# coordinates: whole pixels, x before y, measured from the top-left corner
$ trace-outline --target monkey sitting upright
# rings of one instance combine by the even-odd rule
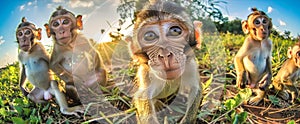
[[[21,72],[20,81],[19,85],[21,90],[23,94],[33,101],[37,103],[42,103],[47,101],[44,100],[48,100],[52,98],[52,95],[54,95],[60,107],[60,111],[64,114],[70,115],[74,115],[78,116],[77,112],[83,112],[82,106],[68,107],[66,99],[64,95],[60,90],[57,83],[54,79],[50,72],[49,67],[49,60],[50,58],[47,52],[44,48],[42,44],[36,41],[41,39],[41,29],[36,29],[35,25],[29,22],[23,17],[22,22],[18,27],[16,32],[16,36],[17,40],[20,50],[18,57],[22,65]],[[23,86],[27,77],[30,82],[34,85],[33,89],[29,94]]]
[[[89,104],[93,102],[98,102],[102,100],[102,98],[98,98],[101,94],[100,85],[105,86],[107,78],[106,76],[106,72],[100,59],[98,51],[94,48],[94,44],[83,35],[79,30],[82,29],[82,16],[78,15],[77,17],[71,12],[65,9],[61,6],[59,6],[56,11],[52,13],[49,20],[49,24],[44,25],[46,28],[48,37],[53,37],[54,45],[50,61],[50,69],[61,79],[66,83],[66,91],[68,95],[77,102],[81,102],[84,106]],[[98,113],[98,110],[94,109],[93,113]],[[91,109],[94,107],[90,107]],[[75,89],[74,84],[76,87]]]
[[[242,21],[242,26],[244,33],[249,34],[245,40],[242,46],[236,55],[234,60],[234,64],[236,69],[237,77],[236,84],[238,88],[242,88],[247,87],[251,88],[256,95],[256,96],[251,98],[248,103],[252,105],[256,105],[264,98],[266,90],[271,82],[272,76],[271,63],[272,41],[268,38],[270,34],[272,26],[271,18],[268,17],[263,11],[259,11],[255,8],[252,9],[253,12],[249,15],[247,20]]]
[[[291,99],[292,101],[290,102],[294,103],[294,100],[298,97],[299,93],[299,92],[296,86],[295,85],[297,79],[299,78],[300,74],[300,41],[291,47],[289,47],[287,53],[288,59],[284,62],[272,83],[275,89],[275,90],[279,91],[279,94],[278,95],[282,98],[286,100]],[[290,92],[291,96],[290,98],[289,94]]]

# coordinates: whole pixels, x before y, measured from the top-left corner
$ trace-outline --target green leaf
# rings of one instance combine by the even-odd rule
[[[247,88],[243,89],[239,92],[240,96],[240,98],[244,100],[249,99],[252,94],[252,92],[250,88]]]
[[[251,89],[247,88],[240,90],[239,92],[234,98],[236,101],[236,105],[238,105],[244,101],[249,99],[251,97],[252,93]]]
[[[238,114],[238,119],[240,123],[242,123],[246,121],[248,113],[246,112],[240,112],[242,113]]]
[[[46,124],[50,124],[54,122],[53,118],[48,118],[46,122]]]
[[[23,100],[20,98],[16,98],[18,99],[15,99],[14,103],[19,104],[17,105],[22,105],[23,104]]]
[[[2,98],[0,96],[0,105],[1,107],[5,105],[4,104]]]
[[[12,117],[12,122],[15,124],[24,124],[25,122],[22,118],[18,117]]]
[[[23,110],[21,106],[14,106],[14,107],[17,111],[18,114],[22,114],[23,112]]]
[[[294,120],[290,120],[287,124],[296,124]]]
[[[0,115],[4,117],[8,115],[5,109],[6,108],[0,108]]]
[[[24,114],[27,116],[29,116],[31,112],[32,109],[28,108],[23,108]]]
[[[234,117],[233,124],[239,124],[239,121],[237,113]]]
[[[268,96],[270,101],[271,101],[272,104],[277,105],[279,106],[280,104],[279,105],[279,100],[276,96],[272,95],[270,95]]]
[[[48,103],[44,108],[43,106],[42,112],[44,112],[48,110],[49,110],[50,102],[48,102]]]
[[[225,106],[227,110],[232,110],[236,105],[236,101],[233,99],[229,99],[225,101]]]
[[[36,111],[36,108],[34,108],[31,113],[31,115],[35,115]]]
[[[203,88],[204,90],[208,88],[212,82],[213,78],[213,74],[211,74],[210,79],[206,81],[203,85],[204,85]]]

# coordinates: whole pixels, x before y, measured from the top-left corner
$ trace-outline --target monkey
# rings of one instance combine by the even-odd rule
[[[275,77],[272,83],[276,91],[280,91],[278,95],[285,100],[289,100],[291,97],[291,103],[294,103],[294,100],[298,97],[299,93],[299,92],[296,86],[295,85],[297,79],[299,78],[300,74],[300,42],[296,42],[292,47],[289,47],[287,53],[288,59],[284,62],[279,71]],[[290,92],[291,96],[290,98],[289,94]]]
[[[142,10],[138,12],[134,26],[132,38],[127,38],[128,46],[132,59],[136,59],[139,63],[137,73],[135,77],[136,89],[133,96],[133,105],[137,108],[136,113],[137,123],[147,123],[145,124],[159,123],[159,118],[156,113],[158,112],[156,109],[159,99],[168,97],[173,94],[180,94],[187,93],[187,108],[183,117],[180,121],[180,123],[196,123],[196,116],[202,97],[202,87],[200,84],[200,79],[199,74],[197,71],[198,66],[195,60],[195,55],[193,51],[197,44],[196,40],[200,34],[194,34],[196,33],[200,33],[200,29],[196,28],[203,24],[199,21],[192,22],[184,8],[174,2],[157,0],[149,3]]]
[[[65,96],[61,90],[59,89],[57,81],[54,80],[54,78],[49,69],[49,65],[50,57],[49,55],[41,43],[36,41],[41,39],[41,28],[37,28],[33,23],[25,21],[27,20],[23,16],[22,21],[18,26],[16,33],[16,37],[20,50],[18,58],[22,66],[20,78],[19,82],[19,86],[24,96],[28,97],[31,101],[38,103],[44,103],[48,100],[52,98],[52,95],[54,95],[62,113],[68,115],[73,115],[78,116],[77,112],[83,113],[82,106],[67,107],[68,105]],[[28,79],[30,83],[34,85],[34,88],[29,92],[25,89],[23,85],[25,84],[26,79]]]
[[[80,31],[82,28],[82,16],[78,14],[77,19],[73,13],[65,9],[60,5],[52,14],[50,17],[49,22],[44,25],[46,29],[47,36],[53,38],[54,43],[53,50],[51,54],[50,63],[50,67],[56,75],[66,83],[66,89],[69,94],[74,97],[75,101],[80,101],[84,106],[90,103],[92,99],[96,97],[101,93],[100,89],[100,85],[105,87],[107,78],[106,71],[103,66],[103,62],[102,64],[100,58],[98,51],[93,47],[94,43],[87,39]],[[90,94],[90,90],[94,92]],[[93,95],[97,94],[95,97]],[[79,94],[76,92],[80,92]]]
[[[272,27],[272,19],[267,16],[263,11],[259,11],[255,8],[252,8],[252,13],[248,15],[247,20],[242,21],[242,28],[244,33],[248,35],[245,40],[243,44],[237,53],[234,59],[234,63],[237,75],[236,82],[237,87],[241,89],[246,87],[250,88],[257,95],[249,99],[248,104],[253,105],[257,105],[264,97],[272,78],[271,62],[272,42],[268,37],[269,37]]]

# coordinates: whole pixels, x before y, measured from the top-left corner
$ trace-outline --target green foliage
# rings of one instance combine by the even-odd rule
[[[16,63],[1,69],[0,72],[0,95],[1,93],[0,102],[0,123],[13,123],[17,124],[32,123],[40,123],[44,122],[43,119],[42,115],[51,111],[50,104],[49,102],[46,106],[34,103],[25,98],[21,92],[18,84],[19,76],[19,65],[20,64]]]
[[[240,124],[245,122],[247,118],[248,113],[246,112],[242,112],[240,113],[235,115],[235,117],[233,121],[233,124]]]
[[[272,104],[279,106],[280,105],[279,102],[279,98],[278,98],[273,95],[269,95],[268,97]]]
[[[293,120],[291,120],[286,124],[295,124],[297,123]]]
[[[235,34],[243,34],[241,23],[242,20],[240,19],[235,19],[231,21],[228,21],[228,17],[224,18],[222,23],[218,22],[215,22],[217,28],[219,32],[225,33],[228,32]]]
[[[231,99],[226,100],[224,104],[225,106],[225,110],[229,112],[228,116],[227,114],[227,119],[231,120],[234,124],[242,123],[246,121],[247,116],[247,112],[236,113],[238,112],[235,109],[240,106],[243,102],[248,100],[252,94],[252,93],[251,89],[247,88],[245,89],[240,90],[238,94]]]

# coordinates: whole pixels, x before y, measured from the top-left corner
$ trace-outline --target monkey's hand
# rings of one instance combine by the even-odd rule
[[[243,71],[241,76],[237,75],[236,86],[237,87],[240,89],[242,89],[246,87],[246,84],[250,83],[249,74],[245,71]]]
[[[293,88],[288,90],[288,91],[291,95],[291,100],[292,98],[291,103],[294,103],[294,100],[298,100],[297,99],[299,95],[299,93],[296,87]]]
[[[53,63],[55,64],[50,64],[50,69],[61,79],[65,82],[67,83],[69,82],[73,82],[73,78],[71,73],[66,70],[60,63]]]
[[[25,88],[22,87],[20,88],[23,95],[27,97],[29,93]]]
[[[47,100],[51,99],[52,97],[51,93],[49,92],[51,91],[45,91],[44,94],[44,99]]]
[[[297,86],[296,88],[294,85],[289,85],[283,84],[281,85],[285,87],[284,88],[278,92],[278,96],[285,100],[290,100],[291,98],[291,101],[289,102],[294,103],[294,101],[298,96],[299,93],[298,92]]]
[[[271,78],[272,78],[270,74],[265,74],[267,75],[264,75],[262,79],[258,82],[259,88],[264,91],[266,91],[269,86],[269,85],[271,82]]]
[[[265,95],[265,91],[262,90],[258,88],[259,89],[253,89],[253,92],[257,95],[254,97],[250,98],[250,101],[249,99],[248,104],[253,105],[258,105],[259,102],[263,99]]]
[[[283,86],[280,80],[274,79],[276,80],[273,80],[272,84],[275,89],[275,90],[280,91],[283,89]]]
[[[278,96],[283,99],[285,100],[289,100],[290,96],[289,98],[289,94],[286,90],[282,90],[278,92]]]

